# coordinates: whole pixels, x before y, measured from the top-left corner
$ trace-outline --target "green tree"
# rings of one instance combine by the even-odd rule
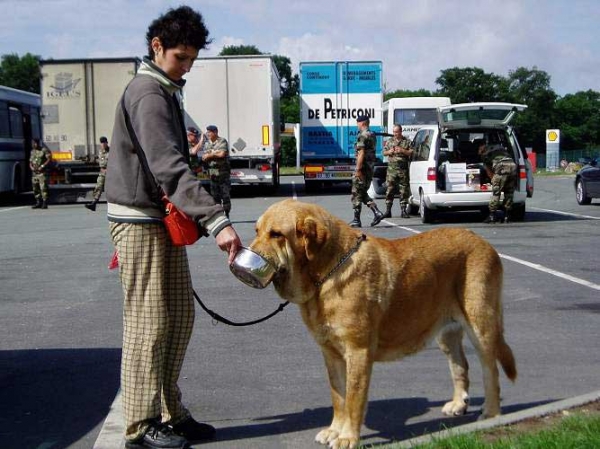
[[[509,71],[508,80],[509,97],[508,101],[527,105],[528,109],[516,116],[514,123],[518,133],[520,144],[525,147],[531,147],[537,152],[545,152],[545,130],[553,127],[553,118],[557,96],[550,86],[550,75],[534,66],[532,69],[520,67],[513,71]]]
[[[0,85],[35,93],[40,93],[40,74],[39,63],[40,57],[27,53],[21,57],[16,54],[6,54],[1,57],[0,70]]]
[[[508,98],[508,83],[506,79],[492,73],[485,73],[482,69],[474,67],[461,68],[455,67],[448,69],[442,70],[440,76],[436,79],[436,83],[441,87],[436,93],[437,95],[450,97],[453,103],[463,103],[489,101],[506,101]]]
[[[574,94],[568,94],[556,101],[556,128],[561,129],[561,149],[565,150],[582,149],[597,147],[600,143],[600,92],[590,90],[586,91],[581,91]]]
[[[384,93],[384,102],[392,98],[420,97],[429,97],[433,96],[432,92],[428,90],[424,89],[412,90],[404,90],[401,89],[393,91]]]

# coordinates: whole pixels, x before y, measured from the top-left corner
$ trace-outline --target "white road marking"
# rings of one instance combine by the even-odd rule
[[[581,285],[600,291],[600,285],[591,282],[583,279],[572,276],[544,266],[504,254],[499,253],[500,257],[502,258],[537,270],[569,281]],[[386,220],[382,220],[387,224],[419,235],[422,232],[405,226],[400,226]]]
[[[587,219],[600,220],[600,217],[591,216],[587,215],[573,213],[565,212],[554,210],[535,207],[530,207],[529,210],[534,210],[552,213],[560,215],[569,216],[578,218]]]

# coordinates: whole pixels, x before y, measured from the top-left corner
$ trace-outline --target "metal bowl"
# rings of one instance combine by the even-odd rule
[[[276,268],[266,259],[257,253],[246,247],[242,247],[237,253],[230,267],[231,272],[242,282],[254,288],[261,289],[267,287],[272,280],[276,273]]]

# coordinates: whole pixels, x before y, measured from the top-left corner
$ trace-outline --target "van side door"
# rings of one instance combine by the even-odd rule
[[[436,185],[435,172],[435,157],[438,138],[438,132],[437,127],[427,127],[418,131],[413,141],[413,148],[414,152],[410,166],[410,185],[411,191],[415,204],[418,203],[421,189],[424,194],[435,193]]]

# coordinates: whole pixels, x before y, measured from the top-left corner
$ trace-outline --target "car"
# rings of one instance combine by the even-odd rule
[[[592,198],[600,198],[600,168],[598,165],[598,158],[590,159],[587,165],[581,168],[576,174],[574,183],[577,203],[581,205],[591,204]]]
[[[417,209],[423,223],[429,223],[442,218],[443,211],[478,211],[483,215],[489,214],[488,205],[492,195],[490,181],[474,143],[475,139],[485,139],[488,148],[501,148],[508,151],[518,167],[518,179],[514,194],[511,219],[517,221],[524,219],[528,194],[527,160],[515,134],[509,123],[516,113],[526,109],[527,105],[493,102],[457,104],[438,107],[438,124],[424,126],[417,133],[413,141],[414,154],[410,166],[410,180],[411,196],[409,200],[412,211]],[[530,194],[533,195],[533,177],[531,176]]]

